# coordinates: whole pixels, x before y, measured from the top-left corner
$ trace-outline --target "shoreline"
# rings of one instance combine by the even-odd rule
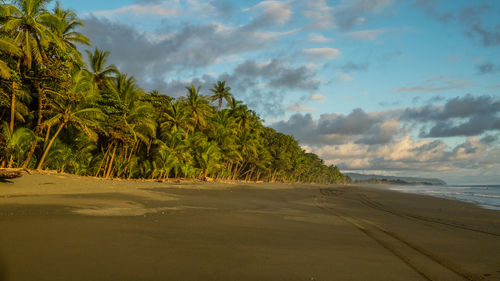
[[[500,211],[500,202],[496,202],[500,197],[498,194],[489,195],[480,193],[480,188],[498,188],[500,185],[451,185],[441,186],[439,185],[425,186],[386,185],[380,188],[386,188],[393,191],[411,194],[424,195],[436,198],[451,200],[472,204],[480,208],[490,210]],[[459,189],[468,188],[467,191],[463,190],[456,190],[457,186]],[[489,198],[494,198],[495,200],[491,199]]]
[[[500,217],[498,211],[482,209],[472,204],[424,195],[409,194],[366,185],[349,185],[345,186],[267,183],[245,183],[229,184],[197,182],[165,183],[147,181],[101,180],[64,174],[37,174],[33,173],[0,185],[0,281],[36,280],[249,280],[402,280],[500,280]]]

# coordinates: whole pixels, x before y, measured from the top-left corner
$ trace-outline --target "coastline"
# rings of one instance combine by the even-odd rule
[[[411,194],[359,185],[338,186],[268,183],[171,182],[104,180],[61,174],[33,173],[0,185],[0,280],[255,280],[446,280],[500,280],[498,261],[500,257],[500,212],[480,208],[472,204],[425,195]]]
[[[451,185],[381,185],[381,188],[386,188],[395,191],[406,193],[426,195],[434,197],[474,204],[480,208],[500,211],[500,185]]]

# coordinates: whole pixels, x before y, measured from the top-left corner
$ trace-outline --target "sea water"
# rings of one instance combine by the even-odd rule
[[[488,209],[500,210],[500,185],[459,185],[437,186],[416,186],[409,185],[405,186],[393,186],[389,189],[403,192],[421,194],[437,197],[455,200],[458,200],[475,204],[483,208]]]

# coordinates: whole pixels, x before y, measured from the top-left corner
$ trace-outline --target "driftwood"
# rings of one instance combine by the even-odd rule
[[[17,178],[22,176],[23,174],[24,169],[16,169],[4,168],[0,168],[0,180],[7,179],[12,179]]]

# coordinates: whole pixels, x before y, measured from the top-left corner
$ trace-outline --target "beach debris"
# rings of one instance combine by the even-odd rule
[[[4,168],[0,168],[0,180],[12,179],[17,178],[22,176],[23,174],[24,169],[20,169]]]

